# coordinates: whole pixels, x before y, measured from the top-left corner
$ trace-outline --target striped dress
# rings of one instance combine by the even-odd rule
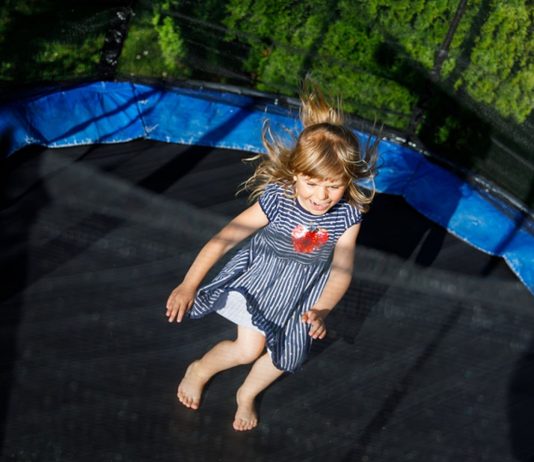
[[[258,201],[270,223],[255,234],[246,246],[239,250],[212,282],[200,288],[188,316],[194,319],[200,318],[213,311],[217,311],[237,323],[251,326],[265,334],[267,347],[274,365],[284,371],[292,372],[299,368],[307,357],[312,340],[308,333],[311,326],[300,321],[302,314],[311,309],[323,290],[330,272],[333,252],[336,242],[346,229],[362,220],[359,210],[342,199],[323,215],[315,215],[307,211],[279,184],[269,184]]]

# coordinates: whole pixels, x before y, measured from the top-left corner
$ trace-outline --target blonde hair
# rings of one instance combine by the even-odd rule
[[[341,179],[346,187],[344,198],[363,212],[367,211],[375,193],[373,179],[375,170],[378,136],[373,143],[368,142],[363,150],[357,137],[345,124],[345,119],[341,110],[328,104],[319,88],[306,80],[301,95],[300,119],[304,128],[292,146],[288,146],[277,136],[271,132],[268,123],[264,124],[262,135],[263,143],[267,151],[267,155],[260,154],[249,160],[261,160],[253,175],[243,184],[243,188],[251,191],[250,200],[257,199],[269,183],[277,183],[285,186],[287,191],[291,191],[295,175],[300,174],[319,179]],[[365,180],[371,180],[363,189],[359,183]]]

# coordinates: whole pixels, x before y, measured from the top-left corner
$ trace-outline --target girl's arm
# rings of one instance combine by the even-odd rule
[[[354,258],[356,241],[360,228],[360,224],[356,224],[346,230],[336,244],[334,252],[331,271],[324,289],[319,298],[314,305],[311,310],[303,314],[302,321],[312,325],[309,333],[314,339],[318,338],[321,339],[326,336],[326,330],[324,319],[341,299],[349,287],[352,279]]]
[[[256,203],[237,216],[209,241],[201,250],[192,264],[181,284],[173,290],[166,304],[167,309],[166,314],[169,322],[181,322],[186,312],[192,306],[197,289],[208,272],[217,261],[227,252],[240,242],[262,227],[268,225],[268,219],[258,202]]]

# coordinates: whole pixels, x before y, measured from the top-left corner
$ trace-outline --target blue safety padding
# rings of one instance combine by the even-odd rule
[[[262,125],[268,117],[273,125],[279,125],[294,131],[298,124],[295,115],[266,113],[258,109],[256,99],[247,96],[203,90],[178,89],[172,91],[164,90],[140,101],[140,105],[143,109],[143,116],[148,138],[159,141],[217,147],[255,152],[264,152],[261,137]],[[147,87],[136,85],[137,90],[148,94]]]
[[[266,119],[276,132],[285,134],[288,138],[299,130],[298,114],[271,104],[258,106],[258,100],[253,97],[205,89],[163,88],[133,83],[97,82],[77,86],[67,90],[43,92],[36,96],[26,97],[0,107],[0,133],[2,144],[10,155],[28,144],[58,147],[97,143],[116,143],[141,138],[167,142],[227,148],[255,152],[265,152],[261,140],[262,127]],[[486,194],[411,148],[388,141],[381,141],[380,146],[379,173],[375,181],[378,191],[401,195],[418,211],[464,241],[489,254],[502,256],[524,284],[534,293],[534,237],[523,224],[519,214],[501,212],[508,207],[489,199]],[[367,143],[368,134],[357,132],[362,143]]]

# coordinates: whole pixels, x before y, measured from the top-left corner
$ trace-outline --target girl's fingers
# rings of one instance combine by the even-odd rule
[[[178,311],[178,316],[177,314],[176,322],[180,323],[182,321],[183,317],[184,314],[186,310],[184,305],[181,305]]]
[[[324,324],[321,320],[316,320],[318,321],[313,322],[309,334],[312,338],[317,339],[317,338],[321,339],[325,337],[326,332],[326,328]]]
[[[325,338],[326,334],[326,329],[327,328],[323,327],[317,337],[317,338],[321,340]]]
[[[179,312],[180,308],[180,304],[177,302],[175,302],[171,308],[170,312],[169,321],[169,322],[173,322],[177,316]]]
[[[166,304],[167,311],[168,315],[172,310],[175,303],[175,292],[173,291],[169,297]]]
[[[317,332],[316,338],[322,340],[326,335],[326,328],[322,327],[318,333]]]
[[[192,299],[185,302],[182,301],[179,305],[175,312],[176,318],[176,322],[180,323],[183,319],[188,310],[190,309],[193,303]]]
[[[171,293],[168,298],[166,305],[166,314],[169,322],[181,322],[184,317],[185,313],[190,309],[192,305],[194,300],[194,296],[190,295],[188,290],[185,291],[181,286],[177,286]]]
[[[301,321],[311,325],[309,332],[309,335],[314,339],[323,339],[326,335],[326,327],[323,320],[313,311],[307,311],[302,316]]]
[[[174,311],[171,307],[168,312],[168,321],[171,322],[173,321],[174,315]]]

